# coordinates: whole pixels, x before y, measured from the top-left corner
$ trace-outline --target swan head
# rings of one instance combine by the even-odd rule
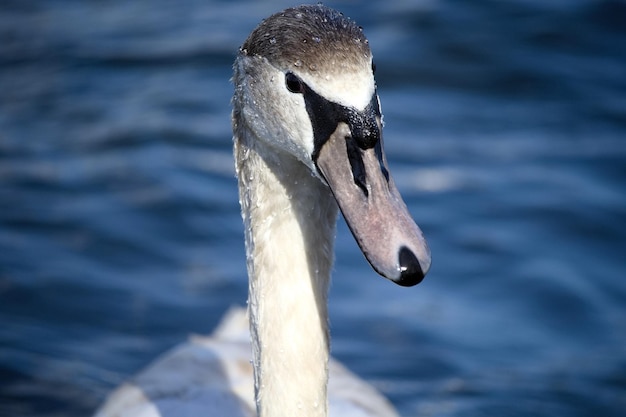
[[[256,140],[273,149],[289,153],[307,167],[315,177],[329,186],[356,240],[368,261],[378,273],[400,285],[411,286],[421,282],[430,267],[430,251],[420,230],[411,217],[390,175],[383,150],[382,131],[382,117],[376,88],[371,50],[361,28],[337,11],[318,4],[287,9],[264,20],[250,35],[241,48],[234,65],[234,123],[245,123]]]

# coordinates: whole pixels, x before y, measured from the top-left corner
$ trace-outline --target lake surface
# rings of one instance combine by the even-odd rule
[[[327,2],[362,25],[374,52],[390,168],[410,210],[432,246],[433,268],[422,284],[404,289],[378,277],[366,262],[341,218],[338,227],[336,265],[330,300],[334,355],[385,393],[404,416],[619,416],[626,410],[626,5],[623,1],[388,1],[380,2]],[[261,19],[292,4],[284,1],[103,1],[4,1],[0,13],[0,416],[88,416],[112,389],[191,333],[209,333],[230,305],[245,305],[247,284],[243,238],[231,152],[230,120],[231,66],[238,47]]]

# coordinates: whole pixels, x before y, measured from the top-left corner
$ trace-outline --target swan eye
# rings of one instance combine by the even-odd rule
[[[302,81],[294,74],[292,72],[288,72],[285,76],[285,80],[286,86],[289,91],[293,93],[300,93],[300,94],[304,93],[304,85]]]

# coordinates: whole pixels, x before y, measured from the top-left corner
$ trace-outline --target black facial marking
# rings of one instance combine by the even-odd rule
[[[366,173],[361,153],[366,150],[373,148],[378,158],[381,170],[387,181],[389,180],[389,175],[383,161],[381,139],[380,120],[381,116],[377,93],[373,95],[372,99],[366,108],[361,111],[332,102],[319,95],[293,73],[289,72],[286,75],[286,86],[290,92],[303,94],[307,112],[312,123],[314,138],[314,148],[312,156],[314,162],[316,162],[321,148],[342,121],[349,126],[351,135],[345,138],[348,156],[355,184],[367,195]]]
[[[362,150],[373,148],[379,143],[381,134],[378,122],[380,114],[377,94],[374,94],[371,101],[363,111],[359,111],[351,107],[346,107],[328,100],[318,94],[291,72],[294,77],[301,83],[307,112],[312,123],[314,136],[314,146],[313,159],[316,160],[320,149],[337,127],[340,122],[344,122],[350,127],[351,137]]]
[[[358,112],[353,109],[349,109],[348,114],[349,118],[348,123],[353,137],[357,142],[360,148],[364,149],[369,149],[373,147],[379,142],[380,136],[380,131],[377,119],[380,115],[378,114],[378,101],[375,95],[369,105],[365,108],[363,112]]]

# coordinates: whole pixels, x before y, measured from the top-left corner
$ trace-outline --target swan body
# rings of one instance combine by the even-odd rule
[[[248,318],[243,308],[232,308],[224,317],[218,327],[211,336],[194,336],[164,354],[147,368],[111,393],[107,401],[94,417],[200,417],[205,416],[250,417],[256,416],[252,371]],[[361,380],[332,358],[329,363],[329,411],[331,416],[353,417],[398,416],[387,400],[370,385]]]
[[[419,284],[430,267],[430,253],[421,232],[410,216],[390,176],[382,144],[382,118],[374,78],[371,51],[361,29],[338,12],[320,5],[288,9],[265,20],[246,39],[234,64],[233,130],[235,159],[245,233],[249,282],[249,332],[234,330],[242,320],[228,317],[211,338],[195,338],[180,346],[113,394],[96,416],[216,415],[276,417],[327,416],[329,411],[335,416],[395,416],[395,412],[381,396],[330,358],[327,301],[337,214],[340,209],[366,258],[377,272],[401,286]]]

